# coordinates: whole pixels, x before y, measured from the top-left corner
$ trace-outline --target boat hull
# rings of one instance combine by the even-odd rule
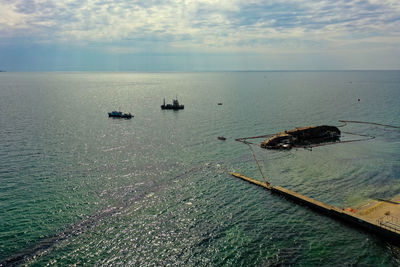
[[[114,115],[110,113],[108,113],[108,116],[112,118],[120,118],[130,119],[135,116],[128,114],[118,115]]]
[[[172,106],[164,105],[166,106],[162,105],[161,108],[163,110],[179,110],[184,109],[184,105],[176,106]]]

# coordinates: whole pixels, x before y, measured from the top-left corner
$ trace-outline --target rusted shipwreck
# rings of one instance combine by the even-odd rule
[[[312,126],[302,127],[284,131],[273,136],[265,140],[261,144],[261,148],[272,149],[290,149],[294,147],[301,147],[310,146],[314,144],[318,144],[326,142],[335,142],[339,140],[341,133],[339,129],[334,126],[323,125],[321,126]]]

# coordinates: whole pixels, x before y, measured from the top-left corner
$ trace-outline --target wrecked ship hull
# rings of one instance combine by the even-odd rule
[[[334,142],[339,140],[341,133],[339,129],[334,126],[323,125],[321,126],[312,126],[302,127],[284,131],[273,136],[265,140],[261,144],[261,148],[272,149],[289,149],[293,147],[308,146],[314,144],[318,144],[326,142]]]

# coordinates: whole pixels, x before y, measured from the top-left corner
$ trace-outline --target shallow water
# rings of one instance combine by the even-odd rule
[[[373,235],[329,218],[231,177],[226,171],[237,171],[252,177],[261,178],[248,146],[234,142],[234,138],[274,133],[299,126],[324,124],[339,125],[338,119],[369,121],[400,125],[400,71],[348,71],[342,72],[232,72],[210,73],[0,73],[0,239],[0,262],[34,265],[97,264],[204,266],[237,265],[386,265],[399,264],[398,250]],[[398,130],[380,126],[351,124],[342,129],[351,132],[377,136],[373,140],[315,148],[311,151],[302,149],[282,152],[255,150],[269,181],[339,207],[358,206],[373,198],[390,198],[400,193],[400,134]],[[180,111],[161,111],[160,106],[163,98],[170,99],[177,96],[186,108]],[[135,117],[130,120],[109,119],[106,113],[115,109],[133,113]],[[228,138],[224,142],[217,139],[220,134]],[[346,140],[354,137],[344,133]]]

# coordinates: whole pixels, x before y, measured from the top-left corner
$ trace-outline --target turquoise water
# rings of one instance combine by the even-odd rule
[[[399,265],[400,250],[368,233],[319,214],[259,188],[231,177],[226,171],[235,171],[260,179],[257,167],[247,146],[234,141],[234,138],[274,133],[299,126],[324,124],[339,125],[338,119],[370,121],[400,126],[400,71],[348,71],[344,72],[231,72],[209,73],[0,73],[0,260],[3,264],[52,265],[84,264],[91,265],[182,266],[327,265]],[[342,130],[377,136],[374,140],[286,152],[267,151],[254,147],[269,181],[339,207],[358,206],[373,198],[390,198],[400,193],[400,131],[386,127],[350,124]],[[160,106],[164,97],[169,101],[177,95],[186,108],[180,111],[161,111]],[[106,113],[115,109],[130,112],[136,116],[130,120],[109,119]],[[220,134],[228,138],[224,143],[216,138]],[[346,141],[354,137],[344,133]]]

